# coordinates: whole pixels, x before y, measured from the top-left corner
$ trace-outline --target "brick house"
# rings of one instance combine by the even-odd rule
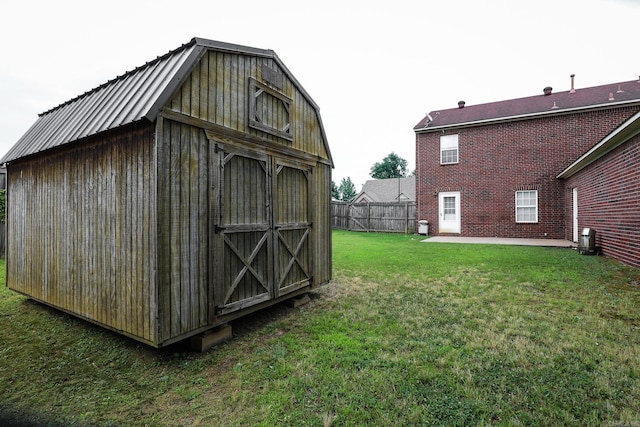
[[[571,203],[567,199],[565,223],[574,236],[578,233],[579,227],[588,227],[596,230],[596,242],[606,255],[636,267],[640,268],[640,112],[638,112],[563,171],[558,177],[564,180],[564,193]]]
[[[598,146],[618,144],[616,150],[637,152],[637,137],[632,134],[639,127],[637,115],[640,110],[640,79],[575,90],[572,75],[570,91],[554,93],[549,86],[539,95],[472,106],[460,101],[457,108],[429,112],[414,128],[416,135],[416,182],[417,218],[430,221],[430,234],[488,237],[546,238],[578,240],[578,227],[595,227],[597,241],[606,253],[611,251],[606,244],[613,238],[597,217],[607,212],[595,207],[587,208],[589,194],[598,191],[575,188],[593,184],[593,174],[603,173],[595,170],[593,156],[579,161]],[[597,162],[601,169],[617,165],[614,151],[607,151]],[[639,164],[637,157],[627,165],[626,175],[633,174],[637,189]],[[637,226],[638,199],[636,196],[632,221],[626,227]],[[573,218],[575,192],[580,192],[577,218]],[[614,170],[603,175],[609,180],[616,181],[622,179]],[[605,186],[616,189],[615,184],[607,182]]]

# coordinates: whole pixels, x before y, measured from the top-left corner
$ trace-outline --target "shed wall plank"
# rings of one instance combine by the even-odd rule
[[[159,262],[158,269],[159,293],[158,307],[162,324],[160,342],[173,340],[207,326],[210,320],[210,286],[209,276],[210,252],[208,234],[210,207],[210,172],[209,143],[203,130],[162,119],[162,136],[158,143],[158,163],[161,175],[159,188],[158,209]]]
[[[174,97],[168,105],[171,110],[258,137],[262,139],[317,156],[323,159],[329,159],[329,154],[326,150],[317,110],[308,102],[303,93],[298,90],[295,84],[283,75],[283,88],[273,88],[293,100],[288,117],[293,133],[293,141],[287,141],[269,133],[248,127],[250,98],[249,81],[250,76],[262,82],[262,65],[278,70],[278,65],[272,58],[259,58],[235,53],[208,51],[200,65],[194,69],[180,91]],[[266,113],[268,122],[282,123],[286,121],[285,113],[278,100],[272,99]]]
[[[154,342],[155,314],[150,312],[149,289],[153,289],[152,276],[143,274],[143,260],[149,260],[151,269],[155,269],[155,242],[147,237],[142,224],[154,221],[155,210],[142,207],[155,205],[155,176],[142,181],[139,170],[151,170],[153,136],[153,125],[110,132],[99,138],[46,155],[14,162],[11,166],[8,209],[10,233],[8,243],[12,256],[7,269],[7,282],[9,287],[46,303],[148,342]]]

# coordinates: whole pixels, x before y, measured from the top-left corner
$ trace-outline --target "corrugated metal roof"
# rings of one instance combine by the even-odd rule
[[[462,108],[455,108],[433,111],[421,120],[413,129],[417,132],[428,132],[435,129],[457,126],[463,126],[488,123],[496,121],[512,120],[554,114],[563,114],[574,111],[587,109],[620,107],[620,106],[640,103],[640,80],[622,82],[587,88],[580,88],[573,91],[568,91],[553,93],[476,105],[466,105]]]
[[[1,159],[0,164],[67,144],[98,133],[142,120],[154,121],[159,113],[208,49],[212,50],[270,58],[275,61],[304,97],[315,109],[325,144],[327,139],[317,105],[279,58],[273,50],[256,48],[199,38],[193,38],[190,42],[127,73],[43,113],[31,127]]]
[[[69,143],[106,130],[115,128],[144,119],[154,121],[163,104],[167,101],[182,79],[190,72],[193,65],[205,49],[193,39],[191,42],[79,96],[45,112],[40,114],[38,119],[7,153],[0,162],[3,163]]]
[[[154,120],[161,107],[160,102],[166,101],[176,88],[181,79],[190,72],[191,68],[204,49],[195,43],[195,39],[173,51],[58,106],[40,114],[38,119],[7,153],[0,162],[2,163],[66,144],[97,133],[122,126],[143,119]]]

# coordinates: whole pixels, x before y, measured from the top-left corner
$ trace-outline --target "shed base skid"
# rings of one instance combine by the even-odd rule
[[[213,329],[191,337],[190,342],[191,349],[195,351],[204,352],[217,345],[232,338],[232,327],[228,324],[224,324]]]
[[[311,301],[309,295],[306,293],[297,297],[287,300],[286,303],[289,307],[294,308],[296,308],[307,304]]]
[[[214,323],[211,324],[192,332],[177,336],[169,340],[161,342],[147,340],[135,335],[81,315],[71,310],[67,310],[49,302],[36,298],[18,290],[9,287],[9,289],[27,297],[32,300],[85,321],[156,348],[165,347],[182,341],[186,342],[190,341],[191,345],[194,350],[198,350],[201,348],[193,345],[194,340],[202,339],[204,343],[213,342],[215,337],[206,335],[212,334],[215,335],[219,333],[221,340],[212,344],[208,347],[203,346],[201,351],[205,351],[209,348],[225,340],[232,338],[231,327],[229,322],[243,317],[260,310],[282,303],[288,303],[291,301],[297,301],[297,308],[305,303],[310,302],[310,298],[307,293],[317,286],[325,286],[330,282],[328,281],[312,287],[307,286],[291,292],[287,295],[252,306],[217,319]]]

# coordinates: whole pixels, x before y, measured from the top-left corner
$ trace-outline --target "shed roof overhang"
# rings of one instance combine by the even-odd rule
[[[608,153],[640,133],[640,112],[638,112],[608,135],[563,171],[556,177],[564,179],[569,178]]]

